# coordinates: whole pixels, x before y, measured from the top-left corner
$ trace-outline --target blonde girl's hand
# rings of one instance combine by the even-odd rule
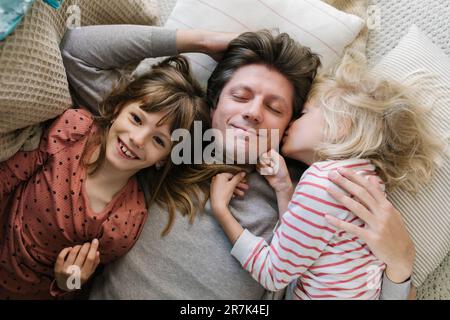
[[[242,188],[247,185],[241,181],[245,178],[245,172],[241,172],[235,175],[228,173],[222,173],[215,176],[212,179],[210,190],[211,206],[213,210],[214,214],[219,215],[227,211],[229,203],[234,194],[243,195],[244,190],[238,188],[239,185]]]
[[[60,289],[66,291],[71,291],[82,288],[80,286],[86,283],[95,271],[99,264],[100,260],[98,248],[99,244],[98,240],[94,239],[91,243],[88,242],[82,245],[78,245],[74,247],[69,247],[62,250],[58,256],[56,261],[54,270],[56,282]]]
[[[277,193],[282,192],[290,192],[293,190],[293,186],[287,167],[286,163],[284,159],[278,152],[272,149],[267,152],[262,154],[259,159],[259,162],[257,166],[257,171],[266,178],[266,179],[271,186]]]

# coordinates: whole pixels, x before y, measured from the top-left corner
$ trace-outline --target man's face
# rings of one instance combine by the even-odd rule
[[[280,73],[263,65],[255,64],[239,68],[225,86],[220,94],[216,108],[211,111],[212,127],[220,131],[225,138],[225,153],[235,155],[244,150],[248,155],[249,143],[255,143],[259,146],[262,139],[267,139],[267,148],[263,150],[258,149],[258,155],[269,150],[271,146],[277,148],[293,114],[294,89],[291,83]],[[276,134],[276,142],[270,139],[272,132]],[[229,137],[234,139],[236,143],[230,143]]]

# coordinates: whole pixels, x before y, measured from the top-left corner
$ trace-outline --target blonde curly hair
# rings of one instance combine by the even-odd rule
[[[407,85],[401,84],[393,80],[370,75],[364,67],[357,63],[350,56],[344,59],[340,65],[329,74],[318,76],[313,85],[308,97],[308,101],[321,109],[324,120],[324,142],[317,146],[316,155],[320,160],[333,159],[363,158],[370,160],[377,168],[377,172],[386,184],[386,189],[391,190],[396,187],[401,187],[410,191],[417,191],[419,187],[429,180],[435,168],[443,143],[435,133],[431,131],[426,114],[430,107],[420,102],[415,93],[420,89],[420,79],[416,79],[413,83]]]

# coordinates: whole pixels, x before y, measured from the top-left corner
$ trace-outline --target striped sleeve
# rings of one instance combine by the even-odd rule
[[[291,281],[300,277],[309,269],[321,267],[314,264],[323,252],[336,231],[334,227],[328,225],[324,218],[325,213],[345,220],[349,211],[329,196],[326,190],[332,183],[327,179],[302,179],[296,188],[295,193],[289,204],[287,212],[283,216],[279,227],[274,236],[270,245],[262,238],[254,236],[246,229],[234,246],[231,253],[253,277],[257,281],[267,289],[273,291],[279,290],[287,286]]]

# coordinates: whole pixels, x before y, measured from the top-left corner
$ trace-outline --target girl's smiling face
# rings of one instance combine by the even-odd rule
[[[170,155],[172,145],[170,127],[168,123],[158,124],[165,114],[164,112],[148,113],[143,110],[139,107],[140,103],[134,102],[124,107],[114,121],[109,130],[106,145],[106,161],[115,168],[122,171],[130,171],[134,174],[143,169],[165,161]]]
[[[283,143],[281,150],[282,154],[287,157],[303,162],[310,165],[315,161],[315,149],[318,144],[322,142],[324,136],[323,132],[324,128],[324,121],[321,109],[313,104],[313,101],[308,101],[304,106],[303,110],[300,117],[292,123],[290,127],[286,130],[282,141]]]

